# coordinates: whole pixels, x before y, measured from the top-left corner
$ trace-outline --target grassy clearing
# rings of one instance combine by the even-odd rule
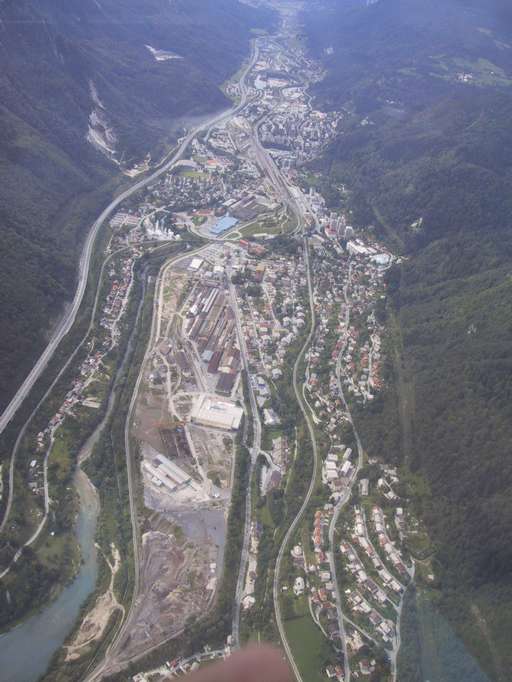
[[[185,177],[198,179],[202,178],[201,179],[205,177],[205,174],[200,171],[189,170],[181,173],[182,176]]]
[[[467,82],[474,85],[487,86],[510,86],[512,81],[503,69],[487,59],[481,58],[475,60],[471,60],[460,58],[455,58],[451,59],[441,56],[436,59],[436,66],[441,69],[441,73],[432,75],[441,75],[443,79],[452,80],[458,77],[460,73],[470,74],[472,79]]]
[[[278,225],[267,226],[263,223],[254,223],[240,230],[240,231],[244,238],[245,237],[254,236],[259,234],[263,234],[274,235],[282,233],[282,228]]]
[[[71,467],[71,460],[68,439],[68,435],[62,426],[58,431],[49,458],[49,467],[51,467],[52,475],[58,482],[62,482],[70,475]]]
[[[320,630],[313,622],[310,615],[305,615],[285,622],[285,629],[289,644],[291,648],[297,665],[302,674],[304,680],[308,682],[325,682],[325,676],[323,672],[323,668],[325,664],[326,656],[330,653],[328,649],[328,644]]]

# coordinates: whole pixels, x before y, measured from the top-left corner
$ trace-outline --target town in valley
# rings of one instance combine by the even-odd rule
[[[146,324],[148,336],[124,426],[126,453],[134,464],[128,469],[135,578],[129,607],[116,589],[128,555],[113,541],[101,544],[106,580],[66,644],[65,662],[78,662],[108,636],[102,659],[92,660],[87,679],[117,674],[143,661],[148,651],[158,653],[216,608],[220,591],[232,591],[228,622],[194,651],[186,649],[153,665],[146,663],[129,678],[139,682],[154,682],[177,678],[254,640],[280,643],[297,681],[396,680],[404,598],[416,581],[434,582],[434,571],[427,560],[417,567],[413,550],[425,534],[408,501],[401,470],[393,464],[392,452],[369,458],[357,422],[386,388],[387,347],[384,314],[388,273],[397,259],[389,245],[378,241],[371,226],[355,226],[346,200],[351,187],[333,187],[336,205],[323,193],[324,177],[313,163],[341,133],[346,112],[317,111],[308,89],[323,76],[320,66],[308,57],[297,39],[296,14],[286,3],[275,3],[282,15],[278,34],[254,36],[250,58],[224,90],[234,102],[232,110],[183,137],[180,155],[166,170],[121,203],[109,218],[92,321],[78,349],[67,361],[44,405],[44,418],[25,434],[23,448],[31,455],[20,459],[2,533],[1,586],[15,580],[29,546],[48,561],[63,552],[69,557],[69,579],[81,561],[69,539],[58,540],[75,505],[67,483],[74,453],[85,472],[96,443],[75,447],[114,411],[110,400],[144,306],[133,304],[133,291],[140,288],[148,257],[163,254],[158,270],[148,278],[154,292]],[[234,532],[230,511],[239,495],[237,548],[231,545]],[[223,585],[226,561],[237,554],[230,586]]]

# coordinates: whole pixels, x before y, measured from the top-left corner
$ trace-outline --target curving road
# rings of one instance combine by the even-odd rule
[[[240,313],[237,302],[235,288],[231,281],[228,273],[230,295],[234,312],[243,365],[246,372],[254,432],[251,450],[251,458],[246,498],[243,542],[233,610],[232,631],[233,645],[238,648],[240,644],[240,620],[241,604],[249,556],[250,534],[252,506],[252,481],[256,463],[261,447],[262,427],[257,403],[249,371],[248,354],[245,338],[241,326]]]
[[[238,81],[241,95],[240,102],[228,110],[216,115],[187,134],[169,160],[149,176],[136,183],[116,197],[104,210],[92,226],[87,236],[79,262],[78,283],[74,298],[70,308],[66,312],[50,341],[11,401],[0,417],[0,434],[5,429],[29,393],[35,383],[44,371],[61,341],[70,330],[76,319],[86,289],[95,242],[99,231],[105,221],[120,205],[126,199],[145,187],[170,169],[183,155],[191,141],[198,135],[205,131],[209,133],[212,128],[233,116],[246,107],[249,99],[249,91],[246,84],[246,77],[260,56],[257,44],[253,42],[249,61],[243,70]],[[0,533],[7,522],[13,499],[13,485],[16,454],[27,427],[33,417],[73,359],[93,326],[97,309],[100,286],[96,292],[90,323],[86,334],[76,347],[20,430],[11,457],[9,473],[8,500],[6,508],[0,527]],[[134,534],[135,586],[138,587],[138,562],[139,549],[136,510],[134,495],[134,478],[131,459],[129,455],[129,425],[142,372],[141,370],[132,398],[125,430],[125,442],[127,457],[130,510]],[[129,611],[122,626],[107,650],[107,654],[111,652],[120,639],[125,630],[134,602],[133,600]],[[169,261],[174,264],[181,259],[190,257],[194,252],[188,252]],[[25,545],[30,544],[40,532],[44,522]],[[106,264],[114,254],[112,254],[103,261],[99,282]],[[138,594],[135,588],[134,595]]]
[[[140,574],[140,540],[136,498],[136,476],[133,465],[134,459],[131,450],[130,430],[134,416],[134,412],[140,386],[148,360],[159,334],[159,292],[163,284],[165,273],[169,267],[173,267],[181,261],[201,252],[207,246],[203,245],[197,249],[185,252],[171,258],[160,271],[155,286],[156,294],[153,309],[150,337],[139,371],[130,402],[125,423],[124,434],[125,454],[127,465],[127,473],[131,523],[132,527],[134,558],[134,584],[130,606],[127,610],[125,618],[106,650],[103,660],[87,677],[88,681],[97,680],[104,674],[111,671],[108,668],[116,648],[120,643],[128,628],[133,611],[138,601]],[[159,642],[154,648],[161,646],[163,642]]]
[[[346,401],[341,380],[341,365],[344,348],[342,348],[337,358],[335,371],[339,394],[351,423],[356,441],[358,456],[357,464],[349,485],[340,498],[335,508],[329,529],[329,559],[336,595],[338,619],[344,654],[344,669],[346,682],[350,682],[351,672],[347,648],[344,624],[346,618],[343,613],[336,568],[334,538],[337,522],[343,509],[350,499],[353,487],[357,479],[358,474],[363,465],[364,455],[361,440],[353,422],[349,407]],[[344,298],[346,306],[345,319],[345,343],[348,339],[348,329],[350,321],[350,304],[348,293],[352,275],[352,264],[350,261],[347,281],[344,288]]]
[[[314,335],[316,324],[313,293],[307,239],[304,237],[304,246],[311,318],[311,327],[307,338],[295,362],[293,373],[293,384],[295,395],[307,425],[313,448],[313,471],[309,487],[300,509],[290,525],[281,544],[278,554],[274,575],[273,588],[273,596],[276,621],[281,641],[291,667],[298,682],[304,681],[296,664],[290,647],[287,638],[283,622],[279,600],[279,583],[282,561],[291,539],[304,515],[315,488],[319,459],[318,449],[313,425],[308,410],[304,403],[298,381],[298,370],[306,351],[311,343]],[[299,222],[302,216],[298,215]]]
[[[245,79],[259,57],[259,48],[253,43],[249,62],[241,74],[239,84],[242,96],[239,104],[226,111],[216,115],[210,120],[197,127],[184,138],[170,160],[154,173],[137,183],[114,199],[94,223],[87,237],[79,264],[79,282],[71,308],[68,310],[44,351],[9,404],[0,417],[0,435],[15,414],[32,388],[47,366],[61,341],[71,328],[75,320],[86,289],[94,243],[100,228],[113,211],[126,199],[168,171],[181,157],[194,137],[203,131],[207,131],[240,111],[247,105],[249,94]],[[27,427],[42,403],[48,396],[64,371],[75,356],[93,326],[97,306],[100,286],[98,286],[90,322],[86,335],[73,352],[29,417],[20,430],[14,446],[9,468],[8,500],[0,526],[0,533],[5,526],[12,504],[15,462],[16,454]],[[105,265],[104,260],[100,277]]]
[[[0,534],[3,530],[9,517],[12,505],[14,493],[14,476],[17,453],[27,429],[30,423],[41,406],[46,400],[89,336],[95,323],[101,289],[100,285],[103,279],[104,270],[106,266],[114,256],[118,255],[124,251],[128,250],[128,247],[123,247],[110,254],[103,262],[100,271],[94,302],[88,327],[84,335],[61,368],[44,394],[38,402],[25,422],[18,433],[11,455],[9,467],[9,479],[7,503],[2,520],[0,524]],[[48,451],[45,457],[44,464],[45,496],[47,498],[47,475],[46,475]],[[24,547],[32,542],[30,540]]]
[[[74,323],[86,289],[95,240],[102,225],[113,212],[119,207],[121,203],[168,171],[182,156],[193,138],[235,115],[247,105],[249,91],[246,85],[246,77],[258,59],[259,53],[257,45],[253,43],[249,62],[240,75],[239,84],[241,95],[239,104],[219,114],[194,129],[184,137],[176,151],[168,161],[157,170],[118,195],[104,210],[93,224],[87,236],[79,262],[78,275],[78,283],[73,302],[55,330],[50,341],[26,378],[0,417],[0,435],[14,416],[34,385],[45,369],[58,346]]]

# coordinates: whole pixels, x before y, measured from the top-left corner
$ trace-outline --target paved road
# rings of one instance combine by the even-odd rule
[[[349,486],[338,503],[331,524],[329,536],[330,544],[330,553],[331,567],[333,571],[334,582],[336,587],[338,616],[341,620],[342,625],[340,631],[342,635],[345,660],[345,676],[346,682],[350,682],[351,676],[350,664],[347,649],[345,632],[343,623],[346,618],[342,612],[341,602],[334,558],[334,533],[337,520],[343,508],[349,500],[360,469],[362,468],[364,460],[364,453],[361,441],[358,433],[353,422],[350,410],[344,394],[341,378],[341,367],[343,352],[342,348],[337,358],[335,371],[339,394],[347,414],[351,422],[357,447],[358,461]],[[345,326],[346,342],[348,339],[348,329],[350,322],[350,300],[348,292],[352,278],[352,263],[349,261],[349,270],[346,283],[344,289],[344,298],[346,306],[345,313]]]
[[[273,596],[276,621],[281,641],[297,682],[304,682],[301,674],[295,662],[294,657],[288,642],[283,622],[279,600],[280,595],[279,588],[279,583],[282,561],[291,539],[303,517],[315,489],[319,458],[318,449],[313,425],[306,405],[303,400],[298,380],[298,370],[305,354],[310,345],[314,335],[316,322],[307,239],[304,238],[304,251],[306,264],[310,310],[311,314],[311,329],[301,351],[298,356],[294,366],[293,375],[293,384],[295,395],[305,419],[312,444],[313,452],[313,470],[310,484],[302,505],[287,531],[279,550],[275,569],[273,587]]]
[[[9,469],[8,499],[2,520],[0,524],[0,534],[3,530],[9,517],[13,500],[15,465],[18,451],[29,424],[41,406],[46,400],[51,393],[58,382],[70,365],[89,336],[94,325],[97,312],[101,288],[100,284],[103,278],[104,271],[106,266],[110,261],[114,257],[127,249],[127,247],[115,251],[104,260],[101,268],[89,325],[84,335],[58,373],[23,425],[19,432],[12,451],[10,460]],[[45,482],[46,480],[46,470],[47,458],[45,458]]]
[[[130,430],[133,419],[136,401],[145,366],[150,352],[153,347],[159,326],[158,317],[158,305],[156,301],[153,309],[152,328],[150,338],[132,396],[125,425],[125,445],[128,473],[130,510],[134,548],[134,586],[131,602],[124,621],[107,648],[104,658],[96,668],[88,675],[87,680],[91,682],[98,679],[108,671],[118,648],[128,630],[134,610],[139,598],[140,577],[139,573],[140,559],[140,542],[135,495],[135,484],[130,447]],[[192,139],[198,134],[205,131],[209,134],[212,128],[228,119],[244,109],[247,104],[249,94],[246,84],[247,76],[259,57],[259,50],[255,41],[252,46],[250,59],[240,76],[239,83],[241,94],[241,99],[239,104],[228,111],[216,116],[209,122],[197,128],[187,136],[180,147],[182,154]],[[179,261],[190,257],[193,253],[197,253],[208,247],[200,247],[197,251],[190,252],[169,261],[165,267],[161,269],[155,291],[159,290],[164,272],[171,264],[176,265]],[[162,168],[158,175],[168,169],[178,158],[175,154],[172,160]],[[133,657],[123,663],[129,663],[138,657]],[[258,429],[255,423],[255,444]],[[174,633],[169,639],[174,638],[178,633]],[[155,173],[151,179],[158,177]],[[160,642],[155,648],[164,644]],[[249,532],[246,525],[245,533]],[[261,425],[259,430],[261,438]]]
[[[22,555],[25,548],[33,544],[37,539],[45,526],[49,512],[50,499],[49,495],[48,476],[48,459],[54,444],[54,433],[52,430],[50,437],[50,442],[45,454],[43,464],[44,510],[42,518],[34,532],[28,540],[18,549],[5,569],[0,574],[0,579],[4,578],[18,561]],[[6,513],[0,530],[3,528],[8,517]],[[10,512],[11,502],[11,497],[8,500],[8,509]]]
[[[329,560],[331,572],[335,589],[338,623],[344,656],[344,669],[346,682],[350,682],[351,675],[344,624],[344,618],[336,566],[335,539],[335,533],[340,514],[350,499],[354,483],[355,483],[359,469],[362,464],[362,449],[359,452],[358,464],[347,488],[342,494],[335,507],[329,528]],[[338,355],[336,365],[336,378],[340,395],[343,396],[343,393],[340,374],[342,358],[348,339],[348,327],[350,319],[350,308],[348,296],[348,290],[351,280],[352,265],[349,262],[349,270],[346,283],[344,289],[344,297],[346,305],[345,316],[345,343]]]
[[[231,281],[230,274],[228,270],[229,289],[232,305],[234,311],[238,337],[244,369],[246,373],[253,425],[253,442],[250,450],[251,460],[246,495],[244,535],[233,610],[232,630],[233,646],[238,648],[240,644],[240,619],[241,605],[249,556],[250,536],[252,505],[252,481],[256,463],[261,447],[261,440],[262,428],[256,399],[249,369],[248,354],[245,338],[242,329],[239,308],[237,302],[235,288]]]
[[[203,246],[198,249],[181,254],[170,259],[160,271],[155,286],[156,294],[153,309],[150,337],[131,398],[125,422],[124,433],[125,454],[127,466],[130,515],[133,539],[134,559],[134,584],[130,606],[126,612],[126,616],[118,631],[108,646],[102,662],[91,672],[86,679],[91,682],[98,679],[108,671],[117,648],[127,632],[136,605],[139,599],[141,545],[137,512],[136,489],[136,473],[133,466],[135,459],[132,454],[131,447],[130,432],[135,414],[135,408],[140,386],[148,360],[157,340],[160,331],[159,320],[159,294],[165,273],[168,268],[200,252],[207,247]],[[155,648],[164,642],[160,642]],[[174,637],[179,633],[174,633]]]
[[[113,211],[127,198],[169,170],[181,157],[194,137],[235,115],[247,105],[249,95],[245,79],[259,57],[259,49],[254,42],[251,52],[250,60],[240,76],[241,99],[239,104],[227,111],[216,115],[210,120],[197,127],[182,140],[178,149],[164,165],[148,177],[140,181],[113,200],[96,221],[89,232],[79,264],[79,283],[71,309],[66,314],[43,353],[8,406],[0,417],[0,434],[3,431],[46,367],[58,346],[73,324],[85,292],[94,242],[100,228]],[[68,367],[88,336],[95,322],[100,290],[99,284],[96,291],[91,319],[86,333],[59,372],[20,430],[12,452],[9,467],[9,477],[7,505],[0,526],[1,533],[7,522],[12,506],[16,455],[29,423],[41,405],[45,401],[64,372]],[[100,282],[106,264],[114,254],[112,254],[103,263],[98,282]]]
[[[183,155],[193,138],[204,131],[209,132],[213,127],[235,115],[246,106],[249,94],[246,84],[247,75],[257,61],[259,52],[255,43],[252,48],[251,57],[248,64],[241,74],[239,82],[241,97],[239,104],[207,121],[194,129],[185,136],[170,159],[157,170],[118,195],[104,210],[92,226],[87,236],[79,262],[78,275],[78,283],[74,298],[70,307],[65,313],[48,344],[24,381],[0,417],[0,435],[14,416],[34,385],[45,369],[61,341],[69,331],[74,323],[86,289],[95,240],[100,229],[109,216],[128,198],[151,183],[171,168]]]

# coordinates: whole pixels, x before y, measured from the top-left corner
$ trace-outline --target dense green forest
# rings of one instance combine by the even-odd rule
[[[370,229],[405,258],[388,273],[388,344],[387,389],[370,409],[358,417],[370,451],[402,464],[425,479],[424,491],[415,502],[435,544],[438,597],[436,606],[493,680],[506,680],[512,665],[508,634],[512,625],[512,550],[509,535],[512,519],[512,355],[512,89],[512,10],[501,0],[388,1],[371,4],[353,1],[341,3],[325,0],[323,12],[306,12],[304,30],[310,48],[326,67],[326,79],[313,88],[318,105],[345,110],[339,138],[318,166],[330,175],[332,182],[347,184],[355,227]]]
[[[62,304],[73,296],[79,249],[86,231],[120,183],[119,167],[131,167],[151,153],[154,160],[161,157],[189,119],[230,105],[220,87],[248,54],[251,29],[272,25],[273,15],[267,10],[253,8],[233,0],[176,0],[170,4],[167,0],[66,0],[0,0],[0,234],[2,245],[0,252],[0,410],[5,406],[43,346],[47,332],[62,311]],[[86,140],[93,108],[100,112],[116,138],[114,164]],[[182,58],[157,62],[146,45],[178,55]]]

